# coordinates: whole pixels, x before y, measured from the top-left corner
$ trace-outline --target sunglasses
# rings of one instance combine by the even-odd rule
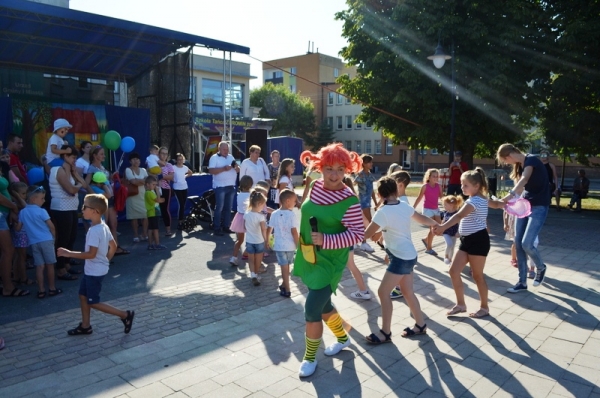
[[[98,210],[96,209],[84,204],[83,206],[82,204],[82,211],[87,209],[94,210]]]
[[[36,189],[28,193],[27,196],[30,197],[38,193],[38,192],[45,193],[45,190],[43,186],[38,186]]]

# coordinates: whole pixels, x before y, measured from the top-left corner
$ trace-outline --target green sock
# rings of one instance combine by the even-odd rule
[[[316,353],[320,344],[321,340],[321,338],[317,339],[312,339],[305,336],[306,345],[306,349],[305,354],[303,360],[306,360],[310,362],[314,362],[316,357]]]
[[[338,313],[334,313],[326,322],[327,325],[336,337],[339,343],[344,343],[348,340],[348,336],[343,328],[343,323],[341,318]]]

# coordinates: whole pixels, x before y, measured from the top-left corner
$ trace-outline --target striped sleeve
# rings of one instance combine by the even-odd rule
[[[362,241],[364,237],[364,227],[360,205],[358,203],[349,207],[342,219],[341,222],[347,229],[346,231],[336,234],[324,234],[323,249],[338,249],[352,246]]]

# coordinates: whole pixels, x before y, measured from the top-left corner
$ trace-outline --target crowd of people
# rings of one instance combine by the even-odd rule
[[[503,144],[497,151],[498,162],[513,167],[514,188],[502,199],[490,199],[485,175],[481,169],[469,170],[459,151],[450,165],[450,181],[446,197],[439,182],[439,169],[427,169],[417,200],[411,206],[405,192],[411,180],[409,173],[393,163],[384,177],[378,179],[372,172],[373,158],[346,150],[341,144],[331,144],[314,152],[306,151],[301,154],[302,165],[306,167],[305,189],[301,197],[296,195],[292,178],[296,165],[292,158],[281,159],[278,150],[270,154],[272,162],[267,164],[260,156],[261,148],[255,145],[249,147],[249,157],[239,165],[232,156],[228,142],[220,142],[217,153],[208,160],[216,203],[213,223],[214,235],[237,234],[229,263],[235,267],[248,260],[251,284],[260,286],[264,259],[273,250],[281,273],[280,296],[291,297],[290,275],[299,276],[308,289],[304,313],[306,324],[306,350],[298,374],[303,377],[311,375],[317,367],[316,354],[322,338],[324,323],[337,339],[325,349],[325,355],[335,355],[352,343],[331,300],[346,267],[351,271],[359,290],[350,294],[353,299],[371,299],[371,293],[354,261],[354,250],[375,251],[367,242],[370,238],[385,251],[386,272],[377,291],[382,307],[382,328],[364,337],[370,345],[392,342],[392,299],[404,297],[415,321],[414,326],[403,329],[402,338],[427,334],[427,326],[413,287],[413,269],[418,259],[410,231],[411,219],[431,228],[423,241],[427,254],[438,255],[432,248],[435,236],[443,236],[446,244],[444,258],[456,296],[456,304],[446,313],[449,317],[467,311],[461,274],[468,263],[479,293],[480,307],[468,315],[477,319],[490,315],[484,269],[490,245],[487,223],[488,208],[503,208],[517,197],[529,202],[531,213],[523,217],[505,217],[505,228],[514,242],[514,265],[519,269],[518,282],[507,291],[515,294],[527,290],[527,279],[533,279],[533,287],[543,283],[547,268],[537,249],[537,238],[547,215],[551,197],[556,195],[556,170],[547,166],[547,158],[522,153],[511,144]],[[56,279],[66,281],[81,280],[79,291],[82,319],[77,327],[68,331],[69,335],[92,334],[90,315],[91,308],[120,317],[128,334],[132,327],[135,311],[117,309],[99,301],[102,281],[113,256],[130,254],[119,245],[114,176],[104,166],[104,148],[83,140],[77,148],[63,140],[71,126],[65,119],[57,119],[45,158],[45,180],[36,185],[29,184],[26,170],[17,155],[24,144],[19,136],[9,135],[7,158],[0,158],[0,270],[3,297],[22,297],[31,294],[27,287],[37,284],[37,298],[53,297],[64,292],[56,284]],[[160,243],[159,222],[162,217],[166,237],[173,235],[170,202],[174,198],[179,203],[178,222],[183,222],[187,188],[186,178],[193,172],[185,165],[185,155],[177,154],[174,164],[168,161],[168,148],[151,147],[143,165],[139,153],[131,152],[122,184],[127,186],[126,218],[131,221],[134,243],[148,242],[148,250],[165,250]],[[575,193],[571,202],[581,208],[581,200],[589,189],[589,181],[581,171],[574,185]],[[80,217],[87,233],[84,251],[74,251]],[[28,249],[33,258],[36,280],[28,279],[26,270]],[[236,213],[232,220],[231,211],[238,186]],[[527,258],[531,259],[532,269],[527,267]],[[422,202],[422,211],[415,210]]]

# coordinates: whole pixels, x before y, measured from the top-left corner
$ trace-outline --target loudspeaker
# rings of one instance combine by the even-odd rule
[[[267,130],[261,129],[246,129],[246,157],[249,157],[249,148],[253,145],[258,145],[261,149],[261,154],[260,156],[268,165],[269,161],[268,145],[267,136]]]

